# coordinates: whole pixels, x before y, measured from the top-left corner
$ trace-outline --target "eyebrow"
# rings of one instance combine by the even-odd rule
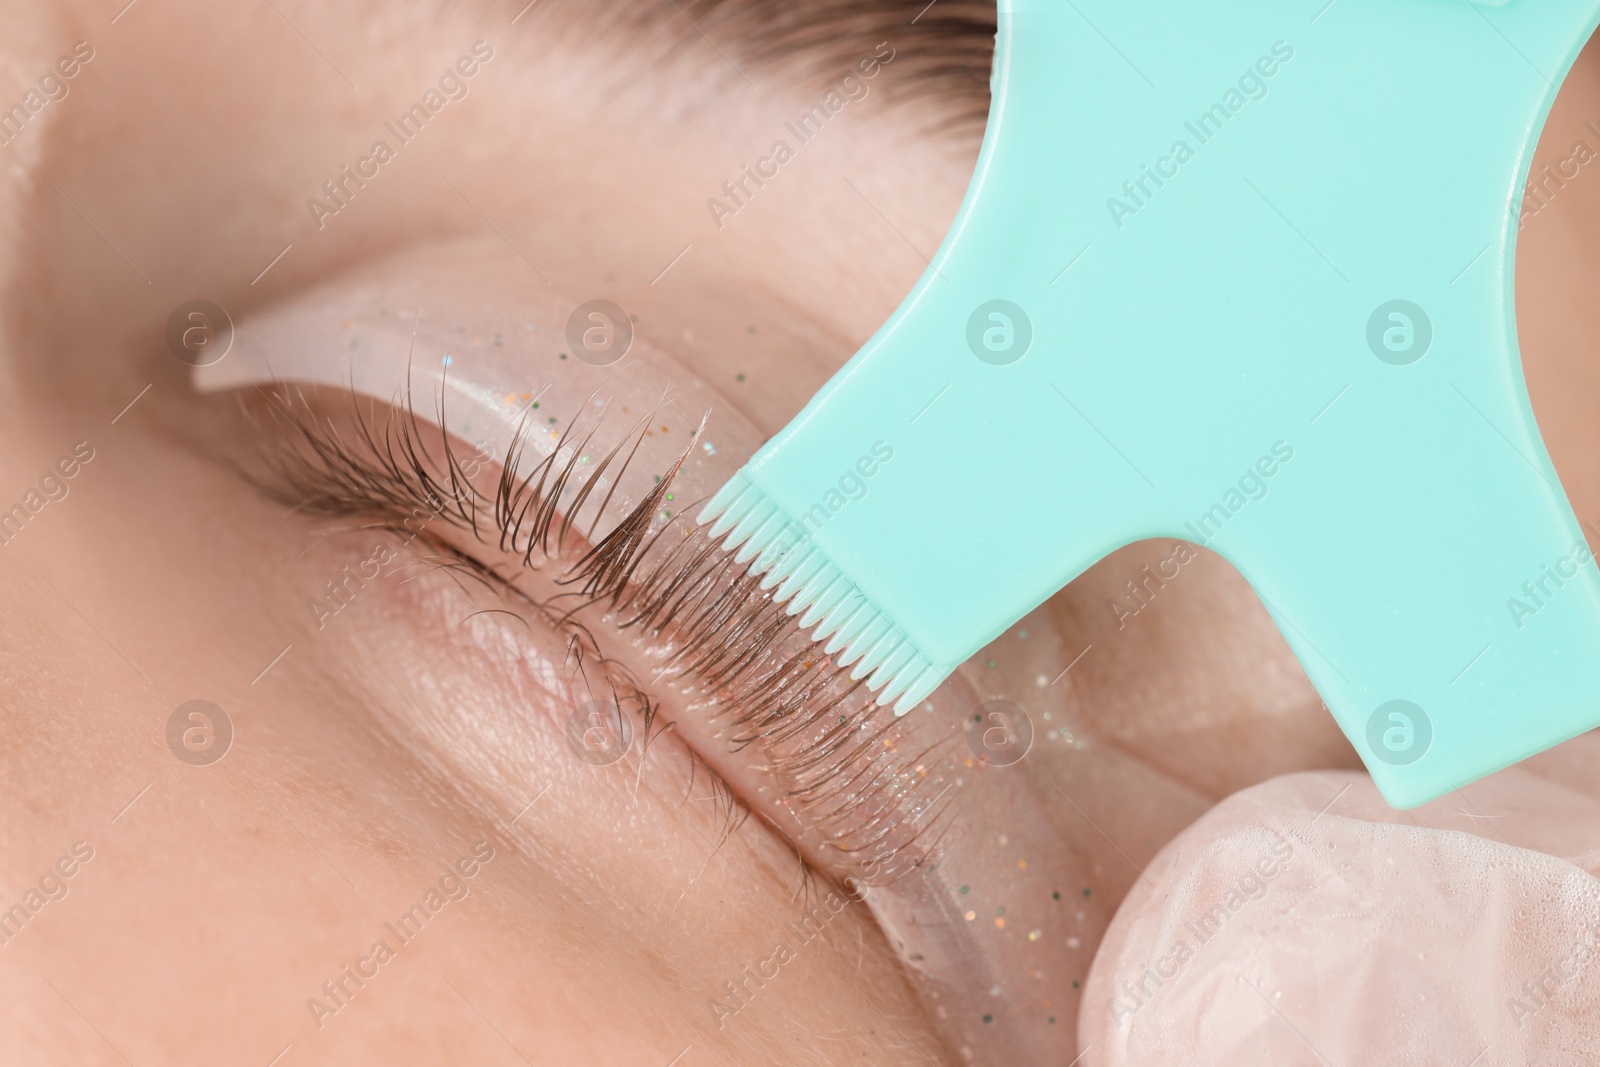
[[[902,94],[932,104],[937,128],[962,133],[981,131],[988,112],[990,74],[997,20],[994,0],[732,0],[600,0],[617,22],[636,32],[660,34],[664,23],[672,26],[679,48],[712,45],[740,75],[752,70],[775,73],[809,85],[838,80],[882,41],[894,47]]]

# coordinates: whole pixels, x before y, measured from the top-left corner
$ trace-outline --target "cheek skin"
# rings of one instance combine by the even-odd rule
[[[8,949],[0,980],[42,1026],[7,1038],[7,1047],[48,1059],[81,1045],[84,1063],[104,1054],[39,974],[45,973],[137,1062],[183,1062],[245,1046],[276,1052],[288,1041],[307,1063],[338,1063],[375,1054],[405,1062],[420,1036],[483,1063],[505,1056],[504,1040],[572,1062],[667,1061],[690,1042],[716,1062],[817,1062],[831,1053],[794,1038],[794,1019],[858,1061],[917,1062],[880,1044],[878,1011],[832,977],[846,968],[917,1043],[932,1049],[896,965],[859,905],[847,909],[726,1027],[717,1028],[705,1000],[763,957],[797,911],[792,855],[753,823],[719,848],[703,771],[686,802],[687,768],[669,736],[652,749],[646,776],[631,767],[594,768],[574,758],[555,724],[572,697],[538,685],[562,650],[521,645],[515,658],[481,620],[459,626],[470,605],[410,613],[378,585],[368,586],[319,632],[305,603],[343,563],[367,557],[370,533],[329,536],[325,523],[291,519],[222,472],[143,436],[158,407],[102,447],[68,502],[3,551],[15,579],[0,594],[0,632],[7,650],[6,701],[44,708],[4,749],[9,809],[36,813],[15,825],[6,863],[39,872],[80,836],[96,847],[65,899],[39,914]],[[464,901],[453,902],[319,1030],[304,1004],[483,838],[497,847]],[[235,726],[234,746],[220,763],[198,768],[175,760],[162,733],[172,707],[199,694],[223,707]],[[399,569],[396,596],[459,599],[448,579]],[[221,988],[246,996],[260,1011],[211,1015],[177,1008],[206,1002]],[[84,943],[101,944],[95,968],[69,966]],[[290,638],[294,647],[254,686],[250,681]],[[15,427],[45,441],[71,426]]]

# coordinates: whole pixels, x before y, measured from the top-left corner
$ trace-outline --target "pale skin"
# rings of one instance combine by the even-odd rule
[[[0,153],[0,255],[5,263],[0,508],[20,501],[82,441],[93,455],[0,551],[1,906],[56,872],[65,888],[0,949],[0,1046],[26,1063],[376,1063],[964,1063],[864,904],[839,894],[824,935],[797,951],[744,1007],[721,1021],[706,1002],[772,949],[797,913],[797,862],[779,827],[752,817],[720,846],[716,794],[686,762],[706,736],[686,720],[647,767],[595,767],[573,757],[562,734],[574,691],[560,670],[564,640],[535,619],[519,630],[521,665],[464,617],[506,603],[484,589],[466,606],[447,577],[423,565],[370,585],[322,626],[305,604],[340,567],[371,557],[381,539],[360,525],[296,513],[249,485],[217,457],[245,452],[253,430],[224,399],[196,397],[161,334],[173,306],[202,295],[243,316],[392,252],[425,252],[430,242],[480,241],[482,278],[575,302],[606,293],[761,438],[775,432],[900,303],[957,210],[977,149],[977,130],[930,131],[941,111],[892,64],[774,184],[717,227],[703,203],[818,85],[744,60],[737,33],[702,39],[670,5],[640,7],[641,26],[600,41],[545,4],[458,10],[144,4],[115,5],[11,3],[0,40],[0,103],[18,97],[81,39],[94,56]],[[1166,542],[1131,546],[1098,565],[962,670],[972,691],[1026,702],[1084,744],[1040,745],[1021,770],[1044,799],[1033,816],[1073,857],[1064,894],[1083,912],[1082,976],[1116,908],[1163,845],[1226,797],[1293,771],[1325,771],[1330,800],[1361,766],[1246,584],[1215,556],[1200,554],[1138,617],[1120,622],[1106,603],[1141,567],[1172,555]],[[1600,183],[1585,170],[1520,235],[1517,308],[1528,383],[1550,449],[1579,518],[1600,517],[1599,365],[1583,341],[1600,334],[1600,308],[1591,298]],[[481,38],[496,50],[460,101],[334,216],[317,219],[304,203],[341,164],[361,157],[384,122]],[[164,731],[174,708],[194,698],[216,702],[233,723],[232,749],[209,767],[175,759]],[[1540,158],[1562,159],[1600,100],[1600,55],[1589,51],[1562,90]],[[404,944],[385,929],[453,871],[449,900]],[[1102,1018],[1062,998],[1056,1024],[1098,1045]],[[699,752],[739,790],[745,768],[726,752]],[[338,998],[323,990],[347,964],[370,977]],[[625,41],[686,36],[673,57]],[[1096,647],[1059,686],[1048,681],[1090,643]],[[815,863],[825,893],[846,872]]]

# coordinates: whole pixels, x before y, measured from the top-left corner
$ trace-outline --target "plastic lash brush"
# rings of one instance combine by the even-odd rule
[[[927,271],[897,311],[803,410],[709,501],[699,517],[827,647],[901,713],[919,703],[960,663],[1107,553],[1142,538],[1177,537],[1210,546],[1248,579],[1391,805],[1412,807],[1600,724],[1600,575],[1540,438],[1522,379],[1514,322],[1513,277],[1517,216],[1533,150],[1561,80],[1600,19],[1597,0],[1339,0],[1155,3],[1150,0],[1000,1],[991,111],[978,163],[959,214]]]

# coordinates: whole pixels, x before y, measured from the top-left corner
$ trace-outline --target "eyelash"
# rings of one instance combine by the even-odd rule
[[[530,568],[560,557],[577,516],[610,470],[613,481],[583,534],[593,545],[555,581],[570,589],[538,604],[502,572],[421,529],[447,568],[516,598],[569,637],[569,654],[580,672],[591,663],[601,668],[619,707],[633,710],[643,722],[641,759],[645,758],[659,706],[625,668],[606,658],[577,614],[598,606],[621,628],[677,637],[662,666],[680,679],[692,675],[704,684],[691,710],[705,710],[734,751],[757,744],[769,769],[825,846],[847,854],[860,882],[877,885],[911,872],[944,831],[949,809],[937,797],[925,803],[917,789],[943,742],[906,756],[895,742],[900,720],[887,716],[874,730],[870,720],[882,713],[860,683],[820,651],[735,559],[685,519],[690,507],[663,521],[657,519],[677,472],[700,435],[604,538],[592,536],[652,417],[649,412],[595,464],[579,469],[600,424],[567,427],[550,453],[528,466],[526,420],[518,427],[491,493],[475,484],[479,456],[463,459],[446,431],[425,429],[406,394],[379,423],[376,404],[348,395],[357,439],[352,447],[329,418],[318,418],[304,392],[279,385],[273,393],[257,388],[294,436],[262,456],[264,473],[241,467],[241,473],[266,493],[310,514],[375,519],[378,525],[417,536],[408,525],[424,512],[499,548]],[[706,770],[722,820],[719,848],[751,814],[722,778],[696,756],[690,766]],[[802,859],[802,892],[811,885],[812,873]],[[423,443],[440,441],[438,459]]]

